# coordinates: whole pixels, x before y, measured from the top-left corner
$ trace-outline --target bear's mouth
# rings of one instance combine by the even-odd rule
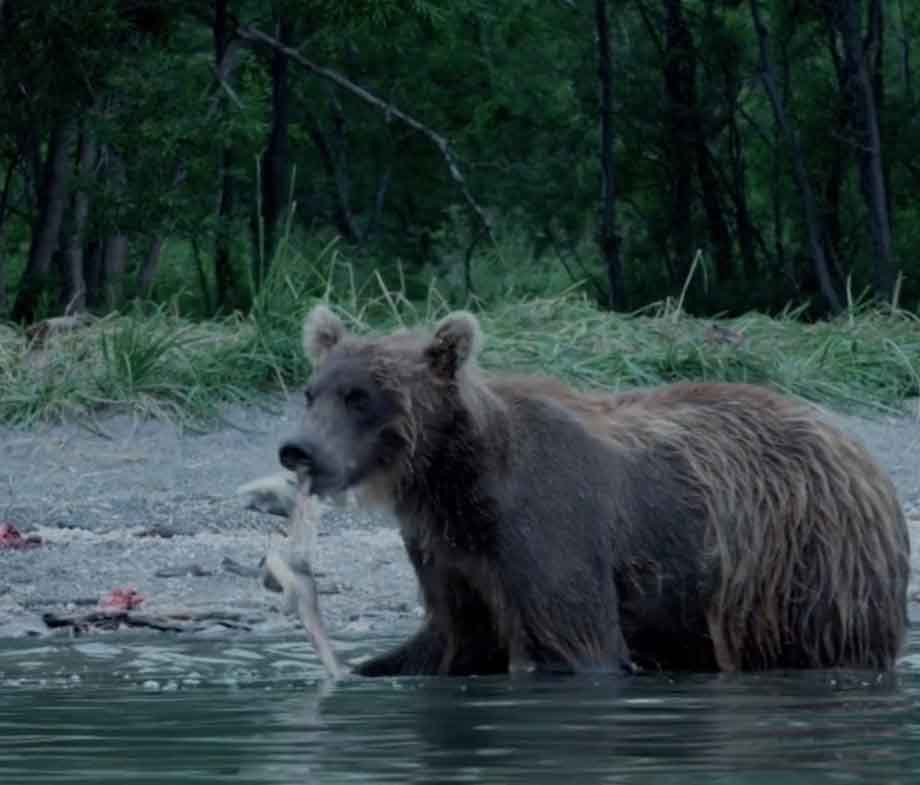
[[[311,470],[310,474],[311,478],[311,492],[316,495],[321,496],[342,493],[352,488],[356,483],[345,472],[339,471],[331,471],[321,466],[314,465]]]
[[[310,471],[312,492],[318,495],[326,496],[344,493],[355,489],[367,480],[373,472],[373,465],[361,464],[354,461],[348,461],[345,465],[332,467],[322,464],[314,464]]]

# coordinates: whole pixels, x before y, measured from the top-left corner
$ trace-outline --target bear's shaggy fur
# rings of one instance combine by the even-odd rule
[[[545,377],[487,376],[476,365],[481,333],[475,316],[461,311],[445,318],[432,333],[406,330],[383,336],[356,336],[325,306],[316,306],[304,323],[304,347],[313,365],[302,432],[280,446],[280,462],[290,470],[309,469],[317,493],[356,491],[394,511],[421,589],[427,617],[419,631],[401,646],[357,666],[361,675],[494,673],[518,670],[743,670],[844,667],[890,670],[899,654],[906,632],[910,545],[905,520],[892,483],[864,448],[797,403],[754,385],[684,383],[620,394],[587,394]]]

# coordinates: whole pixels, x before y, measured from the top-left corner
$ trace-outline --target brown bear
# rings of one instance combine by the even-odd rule
[[[481,333],[475,316],[459,311],[444,318],[432,333],[407,329],[381,336],[356,336],[327,307],[319,305],[304,320],[304,348],[313,366],[302,430],[279,447],[279,460],[289,471],[309,471],[316,494],[355,492],[393,511],[420,585],[427,618],[416,634],[403,644],[356,667],[359,675],[437,674],[462,675],[517,671],[758,670],[774,668],[893,668],[906,634],[910,545],[905,520],[892,483],[864,448],[799,404],[764,388],[741,384],[678,384],[618,394],[581,393],[552,378],[485,374],[476,363]]]

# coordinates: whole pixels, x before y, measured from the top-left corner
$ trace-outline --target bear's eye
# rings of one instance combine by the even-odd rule
[[[344,392],[344,404],[350,409],[358,411],[363,411],[368,405],[370,398],[369,394],[363,389],[359,388],[350,388]]]

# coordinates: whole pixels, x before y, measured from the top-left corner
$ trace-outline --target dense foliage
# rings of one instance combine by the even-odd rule
[[[920,187],[918,116],[912,44],[920,29],[920,5],[900,0],[554,0],[496,3],[479,0],[190,0],[0,0],[0,317],[25,322],[67,311],[109,312],[137,299],[168,302],[191,316],[248,311],[283,256],[287,275],[329,287],[328,260],[345,260],[340,276],[382,280],[421,300],[432,278],[457,301],[554,294],[578,283],[602,306],[635,309],[671,296],[695,313],[770,311],[801,304],[812,317],[836,312],[864,294],[914,309],[920,296],[920,241],[913,190]]]

